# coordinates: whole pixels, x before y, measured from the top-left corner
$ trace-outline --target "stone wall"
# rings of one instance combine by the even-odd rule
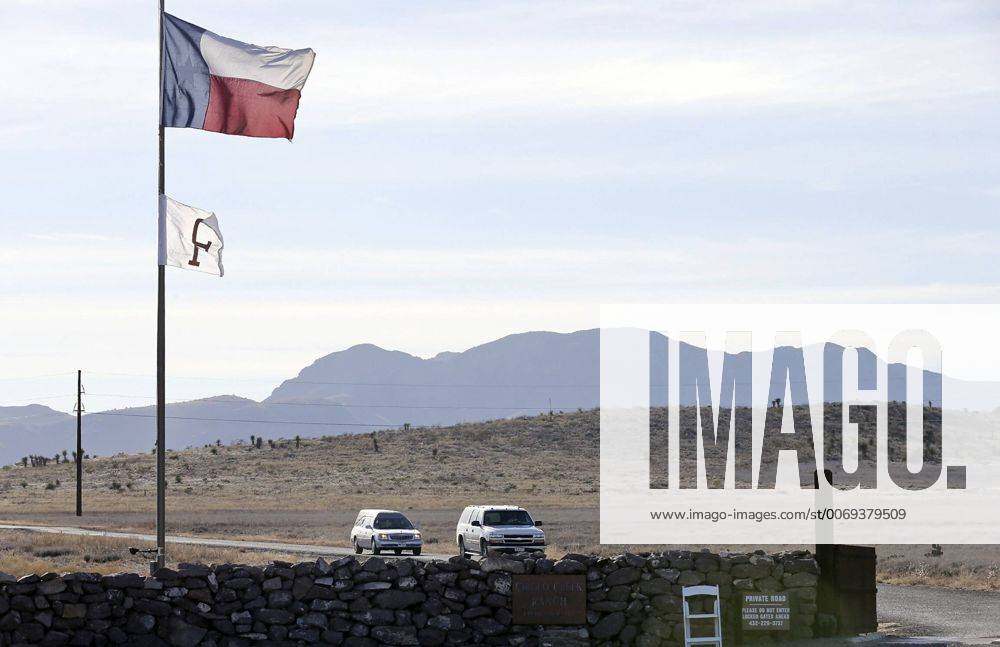
[[[0,645],[32,644],[65,645],[251,645],[255,644],[414,645],[538,645],[547,628],[514,625],[511,610],[511,575],[517,573],[585,574],[588,585],[587,625],[561,630],[563,635],[596,645],[677,645],[683,640],[679,592],[682,586],[705,583],[720,585],[726,634],[731,645],[739,622],[738,597],[743,591],[788,592],[793,604],[792,631],[774,635],[794,638],[811,637],[816,615],[817,565],[811,554],[799,551],[770,555],[673,551],[642,556],[627,554],[609,559],[570,554],[560,560],[491,556],[481,561],[455,557],[445,561],[345,557],[334,562],[276,563],[267,566],[213,565],[181,565],[178,570],[162,569],[155,578],[133,574],[100,575],[83,573],[30,575],[16,579],[0,574]],[[770,640],[766,633],[752,636]]]

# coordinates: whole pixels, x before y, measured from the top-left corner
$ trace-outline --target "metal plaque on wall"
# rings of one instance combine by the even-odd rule
[[[529,625],[573,625],[586,623],[586,608],[587,594],[586,577],[582,575],[538,575],[516,574],[512,576],[512,611],[514,624]]]

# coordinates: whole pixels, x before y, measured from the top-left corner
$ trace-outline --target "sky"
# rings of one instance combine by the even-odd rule
[[[530,329],[567,331],[598,326],[599,304],[626,302],[996,302],[1000,296],[997,215],[1000,211],[1000,67],[1000,4],[981,0],[852,2],[827,0],[684,1],[333,2],[326,0],[167,0],[168,12],[225,36],[262,45],[315,49],[318,57],[302,97],[293,143],[170,128],[167,134],[167,194],[217,214],[226,240],[224,279],[168,268],[168,397],[180,399],[229,392],[257,398],[322,355],[365,341],[427,357]],[[118,0],[4,0],[0,5],[0,37],[8,57],[0,100],[0,405],[38,402],[66,410],[78,367],[101,389],[140,399],[95,396],[94,407],[141,403],[151,395],[155,361],[155,249],[157,72],[156,3]]]

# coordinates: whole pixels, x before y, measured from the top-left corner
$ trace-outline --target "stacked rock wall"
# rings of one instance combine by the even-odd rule
[[[492,556],[480,561],[455,557],[445,561],[345,557],[334,562],[276,563],[266,566],[214,565],[182,565],[178,570],[162,569],[155,578],[133,574],[102,575],[82,573],[30,575],[17,579],[0,574],[0,645],[282,645],[325,644],[359,646],[392,645],[537,645],[551,628],[515,625],[511,609],[511,575],[523,573],[581,574],[587,578],[587,625],[560,629],[560,634],[596,645],[676,645],[684,642],[680,596],[682,586],[706,583],[719,585],[725,634],[731,645],[739,622],[739,595],[743,592],[787,592],[792,603],[792,628],[789,632],[745,634],[741,640],[810,637],[814,623],[818,565],[806,551],[773,555],[672,551],[661,554],[617,556],[612,559],[570,554],[560,560]]]

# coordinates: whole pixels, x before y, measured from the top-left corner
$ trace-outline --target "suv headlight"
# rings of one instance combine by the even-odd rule
[[[388,540],[389,538],[389,534],[387,533],[378,533],[378,538],[382,540]]]
[[[414,532],[413,535],[413,539],[421,539],[421,533],[419,532]]]

